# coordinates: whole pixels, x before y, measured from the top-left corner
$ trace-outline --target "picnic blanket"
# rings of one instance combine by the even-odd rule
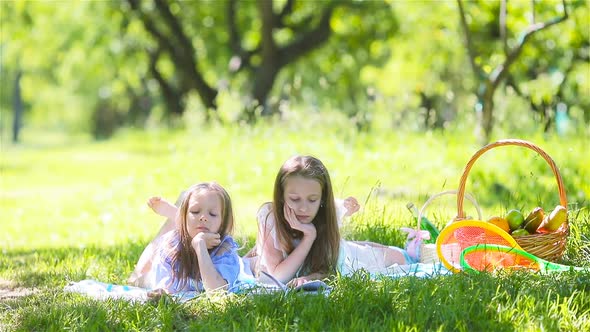
[[[251,295],[268,294],[279,292],[288,293],[292,292],[302,294],[328,295],[331,292],[332,288],[324,282],[319,280],[311,281],[303,284],[297,287],[289,287],[279,281],[270,275],[263,273],[260,278],[256,279],[253,278],[242,280],[228,290],[230,293]],[[143,303],[149,300],[148,293],[152,290],[133,286],[112,284],[90,279],[86,279],[78,282],[71,282],[64,287],[64,291],[69,292],[82,294],[89,297],[100,300],[115,299],[122,299],[130,301]],[[394,278],[409,277],[428,278],[442,275],[453,274],[449,270],[440,263],[418,263],[406,265],[396,265],[389,267],[387,271],[376,273],[371,273],[371,277],[375,279],[386,277]],[[174,299],[183,303],[204,294],[194,291],[171,294],[170,296]]]
[[[149,300],[148,294],[151,290],[146,288],[124,285],[120,285],[102,282],[90,279],[86,279],[78,282],[71,282],[63,288],[67,292],[78,293],[98,300],[117,299],[122,299],[130,301],[143,303]],[[173,294],[172,297],[181,302],[185,302],[196,297],[200,293],[193,291]]]
[[[63,288],[65,292],[78,293],[98,300],[117,299],[122,299],[134,302],[144,303],[150,299],[148,295],[152,290],[145,288],[101,282],[96,280],[88,279],[76,282],[71,282]],[[317,280],[308,282],[295,288],[288,287],[283,284],[266,283],[257,281],[256,282],[250,281],[237,283],[236,285],[229,289],[230,293],[251,295],[264,294],[269,294],[279,292],[297,292],[309,294],[323,294],[327,295],[332,288],[322,281]],[[203,294],[195,291],[184,292],[169,294],[173,299],[181,303],[191,300]]]
[[[239,294],[266,294],[278,292],[288,293],[293,292],[293,293],[316,294],[328,295],[333,289],[324,282],[319,280],[310,281],[295,287],[290,287],[280,281],[262,270],[258,279],[250,278],[243,280],[235,286],[230,289],[231,292]]]
[[[115,299],[124,299],[134,301],[145,302],[148,298],[147,294],[149,290],[143,288],[131,286],[106,283],[90,279],[86,279],[78,282],[71,282],[63,288],[65,292],[79,293],[98,300]]]
[[[398,265],[396,264],[392,266],[387,268],[385,271],[377,273],[371,273],[371,277],[388,277],[392,278],[409,277],[407,276],[422,278],[427,278],[439,276],[444,275],[454,274],[441,263],[437,262],[435,263],[419,263],[403,265]]]

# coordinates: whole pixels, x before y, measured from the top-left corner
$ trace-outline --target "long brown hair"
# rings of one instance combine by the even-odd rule
[[[176,230],[177,238],[171,239],[170,246],[170,250],[168,254],[171,260],[171,264],[173,272],[173,280],[179,280],[179,288],[183,288],[187,285],[189,278],[197,280],[201,279],[200,271],[197,256],[195,251],[191,245],[192,239],[188,232],[187,223],[187,216],[189,208],[189,203],[191,196],[203,192],[213,192],[217,194],[221,200],[222,208],[221,216],[222,220],[219,232],[221,240],[226,235],[231,235],[233,231],[234,223],[233,211],[230,197],[226,190],[216,182],[204,182],[192,186],[186,191],[178,212],[177,217]],[[210,253],[214,248],[209,250]]]
[[[317,181],[322,189],[320,206],[316,215],[312,222],[316,229],[317,236],[302,266],[301,272],[306,273],[323,272],[321,273],[334,272],[338,258],[340,237],[337,220],[334,197],[330,177],[326,168],[320,160],[311,156],[296,156],[290,158],[281,167],[275,179],[272,208],[272,212],[276,223],[277,237],[281,246],[288,254],[294,250],[293,240],[302,236],[301,232],[292,229],[284,216],[284,190],[287,179],[294,176],[298,176]]]

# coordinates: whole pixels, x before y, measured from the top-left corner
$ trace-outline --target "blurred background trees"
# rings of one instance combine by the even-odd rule
[[[491,1],[362,1],[356,0],[324,1],[272,0],[248,1],[226,0],[173,1],[163,0],[127,0],[69,2],[12,1],[0,3],[1,35],[0,123],[3,136],[18,141],[19,128],[49,128],[75,133],[90,133],[95,139],[108,138],[119,128],[182,124],[188,113],[199,117],[202,125],[214,122],[249,125],[265,118],[287,118],[290,113],[337,112],[359,130],[441,130],[481,128],[484,141],[496,130],[507,132],[527,130],[588,135],[590,119],[590,5],[585,0]]]

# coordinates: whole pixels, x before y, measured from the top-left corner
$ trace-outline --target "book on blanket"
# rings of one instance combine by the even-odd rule
[[[328,292],[332,289],[326,283],[320,280],[315,280],[306,282],[298,286],[294,287],[290,287],[280,281],[268,273],[261,271],[257,284],[262,287],[267,289],[274,290],[281,290],[285,292],[300,292],[313,293]]]

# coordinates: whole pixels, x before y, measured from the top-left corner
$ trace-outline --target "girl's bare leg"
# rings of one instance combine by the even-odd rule
[[[151,268],[153,257],[157,243],[164,234],[175,229],[175,218],[177,207],[180,203],[184,195],[184,191],[180,195],[176,203],[176,206],[158,197],[153,197],[148,200],[148,206],[158,214],[167,217],[166,221],[162,226],[157,234],[154,238],[146,247],[143,251],[137,263],[133,272],[127,281],[129,284],[141,287],[143,284],[143,278]]]
[[[386,266],[390,266],[396,263],[402,265],[411,263],[407,261],[405,256],[401,250],[397,250],[388,246],[373,242],[367,241],[350,241],[362,245],[367,245],[372,247],[381,252],[381,253],[384,258],[384,262]]]
[[[147,203],[150,208],[156,213],[161,216],[165,217],[169,219],[174,219],[178,210],[177,206],[160,197],[156,196],[150,198]]]
[[[130,284],[141,287],[142,285],[142,277],[146,275],[151,268],[154,253],[156,248],[156,243],[161,239],[162,235],[174,229],[174,220],[168,218],[162,226],[160,230],[153,240],[149,243],[143,251],[139,259],[133,272],[127,281]]]

